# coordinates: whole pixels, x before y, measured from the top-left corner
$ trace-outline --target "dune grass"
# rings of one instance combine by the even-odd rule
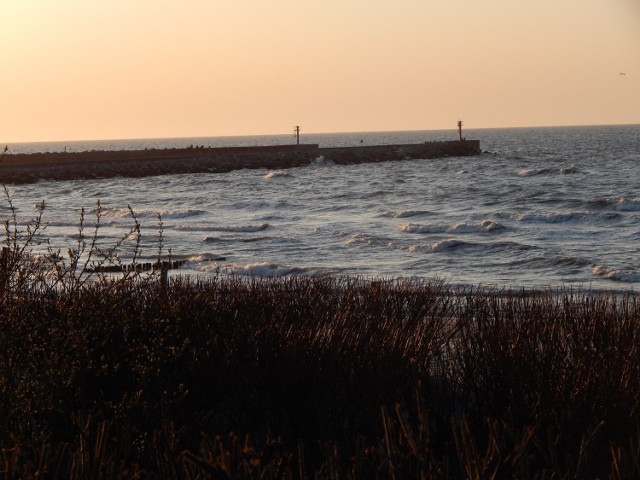
[[[91,467],[127,476],[137,468],[150,475],[176,469],[169,477],[182,478],[187,470],[211,479],[244,468],[245,474],[281,466],[283,478],[318,475],[322,478],[441,478],[492,478],[490,473],[526,478],[632,477],[639,473],[640,307],[635,297],[580,293],[460,291],[441,284],[394,281],[299,277],[286,279],[217,279],[206,282],[175,278],[168,286],[158,282],[94,283],[76,291],[59,291],[45,296],[19,295],[4,303],[1,317],[0,390],[0,443],[17,479],[29,468],[61,468],[65,475]]]

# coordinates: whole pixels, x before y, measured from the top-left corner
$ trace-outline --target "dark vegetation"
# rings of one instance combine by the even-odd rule
[[[0,377],[0,443],[4,449],[6,477],[24,478],[37,470],[67,476],[132,474],[137,469],[158,477],[213,478],[266,476],[299,478],[301,468],[307,477],[334,478],[454,478],[502,478],[506,475],[521,478],[631,478],[639,474],[640,308],[635,298],[503,294],[481,291],[456,292],[441,285],[311,278],[279,280],[217,280],[209,282],[172,281],[169,285],[136,281],[85,285],[81,290],[40,295],[27,291],[2,297]]]
[[[320,479],[501,478],[640,478],[640,303],[635,295],[593,295],[586,292],[502,292],[478,289],[460,291],[439,283],[328,278],[252,279],[218,278],[207,281],[174,278],[162,283],[158,273],[88,274],[85,267],[121,261],[118,251],[132,241],[135,262],[140,230],[136,220],[113,249],[100,249],[93,233],[85,235],[82,219],[77,244],[64,255],[46,246],[40,212],[29,226],[20,227],[10,206],[0,273],[0,478],[316,478]],[[159,257],[163,254],[160,222]]]

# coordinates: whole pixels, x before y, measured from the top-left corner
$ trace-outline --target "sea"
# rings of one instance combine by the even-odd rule
[[[321,157],[310,159],[309,165],[285,170],[245,169],[228,172],[63,181],[42,180],[32,185],[6,185],[21,231],[33,226],[38,204],[44,201],[43,223],[31,248],[36,255],[48,247],[64,256],[84,241],[88,248],[93,240],[103,252],[115,247],[122,260],[154,261],[160,257],[187,262],[170,274],[207,278],[230,275],[243,277],[344,276],[370,279],[435,281],[462,288],[477,287],[496,289],[576,289],[594,291],[637,292],[640,288],[640,125],[537,128],[465,129],[464,136],[481,142],[482,155],[471,157],[455,157],[344,165],[335,165]],[[9,144],[9,152],[113,150],[197,146],[234,146],[290,144],[296,141],[291,135],[151,139]],[[317,143],[322,147],[415,143],[458,138],[455,130],[432,131],[370,132],[301,135],[301,143]],[[0,200],[0,216],[11,218],[8,195]],[[141,238],[128,234],[137,221],[141,226]]]

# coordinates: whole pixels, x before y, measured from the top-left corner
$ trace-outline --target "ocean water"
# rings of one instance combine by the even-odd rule
[[[98,244],[107,249],[122,237],[133,222],[128,205],[142,226],[141,250],[143,259],[157,259],[161,231],[164,253],[189,262],[171,275],[238,275],[242,276],[353,275],[366,277],[439,279],[453,285],[517,288],[572,287],[597,290],[636,291],[640,288],[640,126],[622,126],[465,130],[466,138],[481,140],[481,156],[336,166],[319,157],[306,166],[287,170],[240,170],[227,173],[66,181],[42,181],[30,185],[8,186],[23,229],[34,215],[34,203],[45,201],[43,237],[63,253],[78,242],[80,211],[85,208],[84,235],[90,237],[94,232],[96,204],[101,204]],[[181,139],[156,139],[8,145],[12,152],[30,151],[116,149],[155,147],[254,145],[293,143],[291,136],[255,136]],[[325,146],[402,143],[455,139],[456,131],[419,131],[302,135],[302,141]],[[124,258],[131,255],[135,243],[128,240],[122,248]],[[7,199],[0,200],[0,216],[8,216]]]

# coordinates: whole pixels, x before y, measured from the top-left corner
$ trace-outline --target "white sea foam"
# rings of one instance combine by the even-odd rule
[[[159,214],[162,219],[180,219],[192,217],[206,213],[204,210],[190,209],[162,210],[141,209],[141,210],[133,209],[133,214],[138,218],[156,218]],[[131,217],[131,211],[127,208],[105,207],[101,207],[101,215],[106,217],[121,218]]]
[[[106,217],[119,218],[130,217],[131,213],[130,209],[124,208],[110,207],[106,207],[102,206],[100,210],[101,216]],[[95,208],[90,212],[95,214]]]
[[[471,233],[479,233],[496,231],[504,228],[501,224],[488,220],[484,220],[477,223],[468,223],[464,222],[447,225],[429,224],[427,225],[405,224],[399,226],[400,230],[407,233],[436,234],[439,233],[456,233],[460,234]]]
[[[434,243],[431,247],[433,252],[440,252],[449,250],[465,245],[465,242],[460,241],[453,239],[448,240],[444,240],[439,242]]]
[[[291,177],[290,173],[281,171],[272,171],[268,173],[262,177],[266,179],[280,178],[284,178]]]
[[[388,239],[380,237],[373,236],[360,233],[355,233],[348,238],[344,243],[347,245],[356,245],[360,244],[365,245],[370,245],[386,247],[392,247],[393,243]]]
[[[186,260],[190,262],[213,262],[224,261],[224,256],[210,253],[200,253],[202,254],[192,255],[187,257]]]
[[[188,224],[176,225],[174,228],[179,231],[194,232],[219,232],[242,233],[251,233],[265,230],[269,227],[269,223],[261,223],[263,224],[245,225],[237,225],[229,226],[205,224]]]
[[[518,170],[517,175],[521,177],[526,177],[538,175],[545,172],[545,169],[525,168],[526,169],[522,169]]]
[[[604,265],[594,265],[592,268],[592,274],[596,276],[601,276],[613,280],[623,282],[640,282],[640,271],[627,268],[617,269],[612,268]]]
[[[239,266],[235,266],[231,265],[225,268],[225,273],[242,276],[275,277],[281,277],[291,275],[305,274],[306,270],[298,267],[285,267],[274,263],[266,262],[258,262]]]
[[[191,209],[179,209],[177,210],[162,210],[158,211],[154,210],[143,210],[139,212],[134,210],[134,214],[143,216],[156,217],[159,213],[163,219],[179,219],[191,217],[207,213],[203,210]]]
[[[333,166],[336,164],[330,160],[326,160],[324,156],[320,155],[310,162],[310,165],[315,166]]]
[[[555,173],[556,171],[555,169],[551,170],[548,168],[525,168],[518,170],[516,174],[521,177],[527,177],[539,175],[547,173]],[[574,164],[572,164],[567,167],[560,168],[559,173],[566,174],[573,173],[577,172],[577,166]]]
[[[449,239],[430,244],[423,244],[413,245],[409,247],[409,252],[419,252],[423,251],[435,253],[442,252],[454,249],[461,246],[466,245],[466,243],[455,239]]]
[[[573,212],[569,212],[567,213],[529,213],[514,215],[513,218],[518,221],[522,222],[541,223],[564,223],[578,220],[586,214]]]
[[[621,197],[618,202],[616,208],[619,211],[640,211],[640,201],[627,199],[626,197]]]
[[[409,210],[397,211],[387,210],[382,215],[383,217],[398,218],[405,218],[427,214],[431,214],[432,212],[425,210]]]

